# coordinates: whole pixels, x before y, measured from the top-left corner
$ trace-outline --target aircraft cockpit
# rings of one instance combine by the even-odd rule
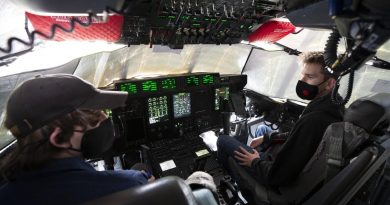
[[[378,0],[294,0],[212,0],[101,0],[97,1],[83,0],[66,2],[59,0],[37,0],[33,1],[7,0],[0,3],[0,47],[0,161],[5,160],[19,146],[19,142],[5,126],[7,103],[11,93],[27,80],[43,75],[60,74],[73,75],[104,91],[120,91],[128,94],[123,106],[102,110],[112,124],[113,145],[103,152],[82,160],[95,170],[121,173],[133,169],[135,164],[142,163],[142,174],[157,179],[137,187],[122,190],[83,201],[87,204],[195,204],[203,205],[264,204],[387,204],[389,200],[390,114],[390,34],[389,3]],[[254,177],[251,165],[245,167],[231,156],[223,162],[217,149],[220,137],[233,137],[252,149],[252,142],[262,138],[258,159],[266,159],[273,163],[279,153],[291,138],[277,141],[274,149],[265,143],[265,139],[296,130],[313,99],[299,97],[297,84],[305,74],[302,69],[301,55],[311,51],[322,51],[326,79],[314,85],[319,93],[319,86],[331,78],[335,83],[330,94],[329,106],[346,107],[335,122],[330,124],[311,151],[314,155],[307,156],[302,168],[290,184],[282,184],[275,187]],[[0,204],[2,188],[9,182],[3,174],[0,180]],[[267,129],[267,134],[258,135],[259,127]],[[301,95],[310,95],[310,85]],[[192,173],[208,173],[192,178]],[[310,119],[315,122],[323,116]],[[315,123],[312,129],[320,129]],[[190,180],[198,181],[195,186]]]

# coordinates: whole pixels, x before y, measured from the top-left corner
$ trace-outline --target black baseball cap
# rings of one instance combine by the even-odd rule
[[[114,108],[119,107],[124,105],[127,98],[127,92],[115,91],[106,91],[97,89],[90,83],[76,76],[67,74],[54,74],[52,75],[41,75],[31,79],[27,80],[21,84],[11,93],[6,106],[6,123],[13,135],[17,137],[22,137],[27,135],[56,119],[77,109],[86,109],[97,110]]]

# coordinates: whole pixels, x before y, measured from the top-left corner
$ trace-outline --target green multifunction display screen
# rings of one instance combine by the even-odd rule
[[[177,88],[176,87],[176,80],[173,78],[166,78],[168,79],[163,79],[161,82],[161,88],[164,90],[168,90]]]
[[[124,83],[119,85],[119,90],[122,91],[126,91],[130,94],[137,94],[138,90],[137,85],[133,83],[129,82],[128,83]]]
[[[203,85],[207,85],[214,84],[214,76],[212,75],[209,74],[202,76],[202,83]]]
[[[197,76],[190,76],[186,78],[186,85],[189,86],[199,86],[199,77]]]
[[[157,90],[157,82],[154,80],[148,80],[144,82],[142,82],[142,91],[145,92],[156,92]]]
[[[160,97],[152,97],[147,99],[148,108],[149,124],[152,124],[165,121],[169,119],[168,114],[168,107],[167,96],[162,96]]]
[[[177,118],[187,116],[191,114],[191,98],[190,93],[179,93],[174,95],[173,96],[173,104],[174,118]]]

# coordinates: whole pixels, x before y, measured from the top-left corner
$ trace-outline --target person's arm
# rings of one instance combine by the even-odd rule
[[[141,171],[135,170],[116,170],[114,171],[110,171],[110,173],[112,173],[123,176],[124,177],[129,179],[129,183],[131,183],[135,185],[139,185],[146,184],[149,180],[150,178],[147,173]]]

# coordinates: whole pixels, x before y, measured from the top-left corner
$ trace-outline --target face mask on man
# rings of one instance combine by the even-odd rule
[[[72,150],[77,151],[82,153],[85,158],[95,158],[99,157],[110,149],[113,144],[116,137],[115,129],[113,123],[111,119],[106,119],[100,123],[100,126],[94,129],[86,131],[82,139],[80,151],[79,149],[71,148],[68,149]]]
[[[303,81],[299,80],[296,86],[296,92],[298,96],[299,97],[306,100],[312,100],[316,97],[319,92],[319,86],[323,84],[323,83],[327,81],[328,80],[325,80],[321,83],[317,85],[311,85]]]

